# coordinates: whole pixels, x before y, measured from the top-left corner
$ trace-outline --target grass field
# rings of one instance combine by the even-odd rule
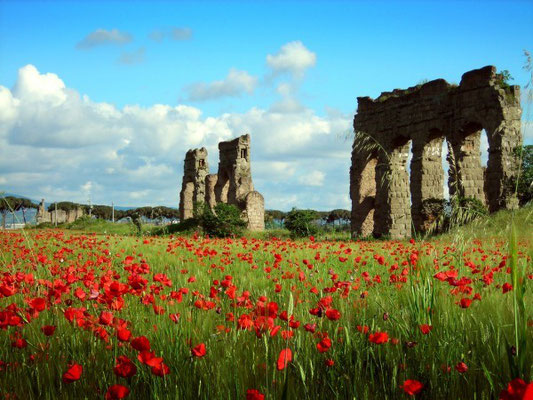
[[[209,239],[197,235],[161,237],[114,235],[107,225],[93,228],[0,232],[0,394],[6,398],[31,399],[99,398],[162,399],[384,399],[417,397],[431,399],[501,399],[513,378],[531,379],[533,339],[533,302],[531,297],[533,210],[532,206],[515,212],[516,242],[510,231],[511,213],[505,212],[437,238],[413,241],[363,241],[308,239],[294,241],[269,235],[232,239]],[[511,391],[521,383],[514,381]]]

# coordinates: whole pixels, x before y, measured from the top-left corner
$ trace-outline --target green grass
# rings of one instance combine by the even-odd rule
[[[137,237],[111,230],[115,225],[96,221],[59,230],[35,230],[0,234],[0,270],[4,284],[11,283],[18,289],[16,295],[0,298],[1,311],[13,303],[27,309],[26,299],[39,296],[47,298],[61,282],[70,289],[24,326],[0,330],[0,360],[5,362],[0,373],[0,395],[14,394],[21,398],[102,398],[108,387],[119,382],[132,390],[129,398],[183,399],[245,399],[247,389],[257,389],[269,399],[392,399],[408,397],[400,387],[406,379],[416,379],[425,385],[417,399],[493,399],[515,376],[531,379],[532,328],[526,324],[533,319],[530,280],[524,276],[531,273],[531,207],[514,212],[518,240],[516,249],[510,246],[509,233],[510,212],[504,212],[441,236],[412,244],[406,241],[345,241],[273,240],[284,232],[269,232],[244,239],[207,240],[200,237]],[[89,295],[91,287],[103,293],[111,280],[129,283],[123,260],[131,255],[135,264],[146,262],[151,271],[140,275],[149,281],[143,293],[124,295],[124,307],[113,315],[127,321],[133,336],[147,335],[154,350],[172,370],[170,374],[160,378],[135,359],[138,352],[116,340],[113,327],[104,327],[110,336],[107,342],[94,335],[99,313],[110,305],[96,299],[81,301],[73,294],[78,287]],[[292,330],[284,320],[274,319],[281,329],[274,338],[266,334],[258,338],[253,330],[240,330],[225,318],[227,312],[239,316],[253,313],[261,296],[279,304],[279,311],[292,310],[301,327]],[[453,267],[460,277],[471,278],[471,293],[450,293],[457,288],[432,277]],[[68,306],[85,308],[95,321],[87,331],[68,322],[62,313]],[[314,316],[308,312],[326,295],[332,295],[332,306],[342,313],[338,322]],[[114,358],[125,354],[137,365],[138,373],[128,380],[113,375]],[[237,297],[248,290],[249,301],[236,306],[213,281],[232,275]],[[327,332],[333,343],[329,352],[319,353],[315,347],[321,338],[302,329],[306,323],[317,323],[316,332]],[[372,344],[356,325],[369,325],[370,332],[385,331],[399,343]],[[68,363],[74,361],[84,365],[82,379],[69,385],[60,381]],[[275,364],[280,350],[289,346],[295,357],[286,370],[278,371]],[[507,352],[516,343],[526,348],[521,368]],[[190,347],[205,342],[208,354],[201,359],[191,357]],[[30,343],[24,350],[11,347],[13,336],[17,331]],[[181,303],[163,297],[182,288],[190,290]],[[525,293],[517,297],[517,290],[503,294],[502,283],[511,283],[516,288],[520,279]],[[197,309],[193,303],[201,297],[216,304],[212,310]],[[40,331],[41,325],[57,325],[56,334],[47,340]],[[457,304],[464,297],[473,298],[476,292],[482,297],[465,310]],[[399,275],[404,267],[408,269],[406,283],[389,283],[390,275]],[[171,288],[153,281],[155,273],[165,273],[172,282]],[[150,294],[166,313],[158,316],[146,301]],[[484,271],[496,268],[490,286],[481,281]],[[330,276],[338,273],[338,290],[326,294],[323,289],[335,286]],[[462,375],[454,368],[460,361],[468,364],[468,371]],[[427,335],[421,334],[419,324],[430,324],[434,329]],[[32,274],[36,281],[27,284],[17,273]],[[177,325],[169,319],[169,313],[182,314]],[[280,337],[283,330],[295,332],[290,340]],[[211,286],[216,288],[217,298],[209,298]],[[331,368],[324,365],[327,358],[336,362]],[[320,290],[318,295],[309,292],[313,286]],[[231,329],[227,334],[220,331],[220,326]],[[507,271],[515,258],[517,267]],[[275,254],[282,256],[276,267]],[[388,272],[395,263],[399,269]],[[344,285],[351,287],[344,296]],[[303,260],[313,265],[309,270]],[[306,280],[298,279],[302,271]],[[504,259],[505,267],[497,268]]]

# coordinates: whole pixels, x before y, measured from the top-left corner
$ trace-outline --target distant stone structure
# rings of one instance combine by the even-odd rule
[[[192,217],[193,202],[206,202],[212,209],[218,203],[233,204],[241,210],[249,230],[256,231],[264,231],[264,198],[260,193],[254,190],[251,173],[250,152],[250,135],[246,134],[233,140],[219,143],[219,162],[217,174],[208,174],[207,152],[205,148],[189,150],[186,155],[184,167],[184,175],[180,197],[180,215],[182,220]]]
[[[442,210],[443,200],[444,173],[442,166],[442,143],[446,139],[449,151],[448,160],[450,165],[448,182],[450,194],[476,198],[488,206],[490,212],[515,206],[513,185],[519,164],[513,150],[522,144],[521,126],[520,87],[507,85],[492,65],[464,73],[459,86],[448,84],[445,80],[439,79],[404,90],[397,89],[391,92],[383,92],[375,101],[368,97],[358,97],[358,109],[354,119],[355,136],[350,174],[350,196],[352,200],[352,215],[351,226],[353,235],[400,238],[409,237],[413,227],[418,232],[425,232]],[[485,129],[489,144],[489,157],[486,172],[481,165],[480,150],[480,132]],[[409,178],[407,162],[411,142],[412,156]]]
[[[179,209],[180,215],[180,219],[183,220],[193,217],[193,209],[195,203],[203,203],[205,200],[205,191],[206,187],[205,182],[209,171],[207,159],[207,149],[203,148],[189,150],[186,154],[184,162],[184,176],[182,182],[182,188],[180,194],[180,204]]]
[[[75,209],[67,211],[59,209],[51,211],[47,211],[45,205],[45,201],[46,200],[42,199],[37,212],[36,219],[37,224],[46,222],[55,224],[57,220],[57,224],[66,223],[71,223],[75,221],[85,215],[84,211],[81,206]]]

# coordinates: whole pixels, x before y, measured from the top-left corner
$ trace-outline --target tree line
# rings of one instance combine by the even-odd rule
[[[348,223],[351,217],[351,213],[349,210],[341,209],[336,209],[329,211],[305,210],[310,212],[309,214],[314,220],[329,224],[335,224],[338,220],[339,224],[343,222]],[[265,210],[265,222],[268,224],[275,224],[277,221],[280,225],[284,225],[284,224],[291,211],[286,212],[278,210]]]

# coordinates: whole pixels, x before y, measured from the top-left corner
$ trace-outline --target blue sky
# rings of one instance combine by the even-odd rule
[[[248,132],[252,135],[252,166],[257,189],[264,193],[268,208],[312,207],[319,209],[348,208],[348,177],[350,142],[343,139],[349,133],[358,95],[376,97],[383,91],[412,86],[424,79],[442,78],[458,83],[463,72],[491,64],[510,71],[516,84],[524,85],[530,78],[522,68],[525,61],[523,49],[533,50],[533,1],[395,1],[351,2],[320,1],[272,2],[136,2],[0,1],[0,87],[5,98],[0,103],[0,117],[12,118],[9,133],[4,127],[4,162],[0,162],[0,189],[47,200],[68,200],[135,205],[156,204],[177,205],[184,153],[190,147],[208,146],[212,172],[217,166],[216,142]],[[21,104],[33,104],[25,112],[17,111]],[[524,141],[531,144],[533,139],[528,130]]]

